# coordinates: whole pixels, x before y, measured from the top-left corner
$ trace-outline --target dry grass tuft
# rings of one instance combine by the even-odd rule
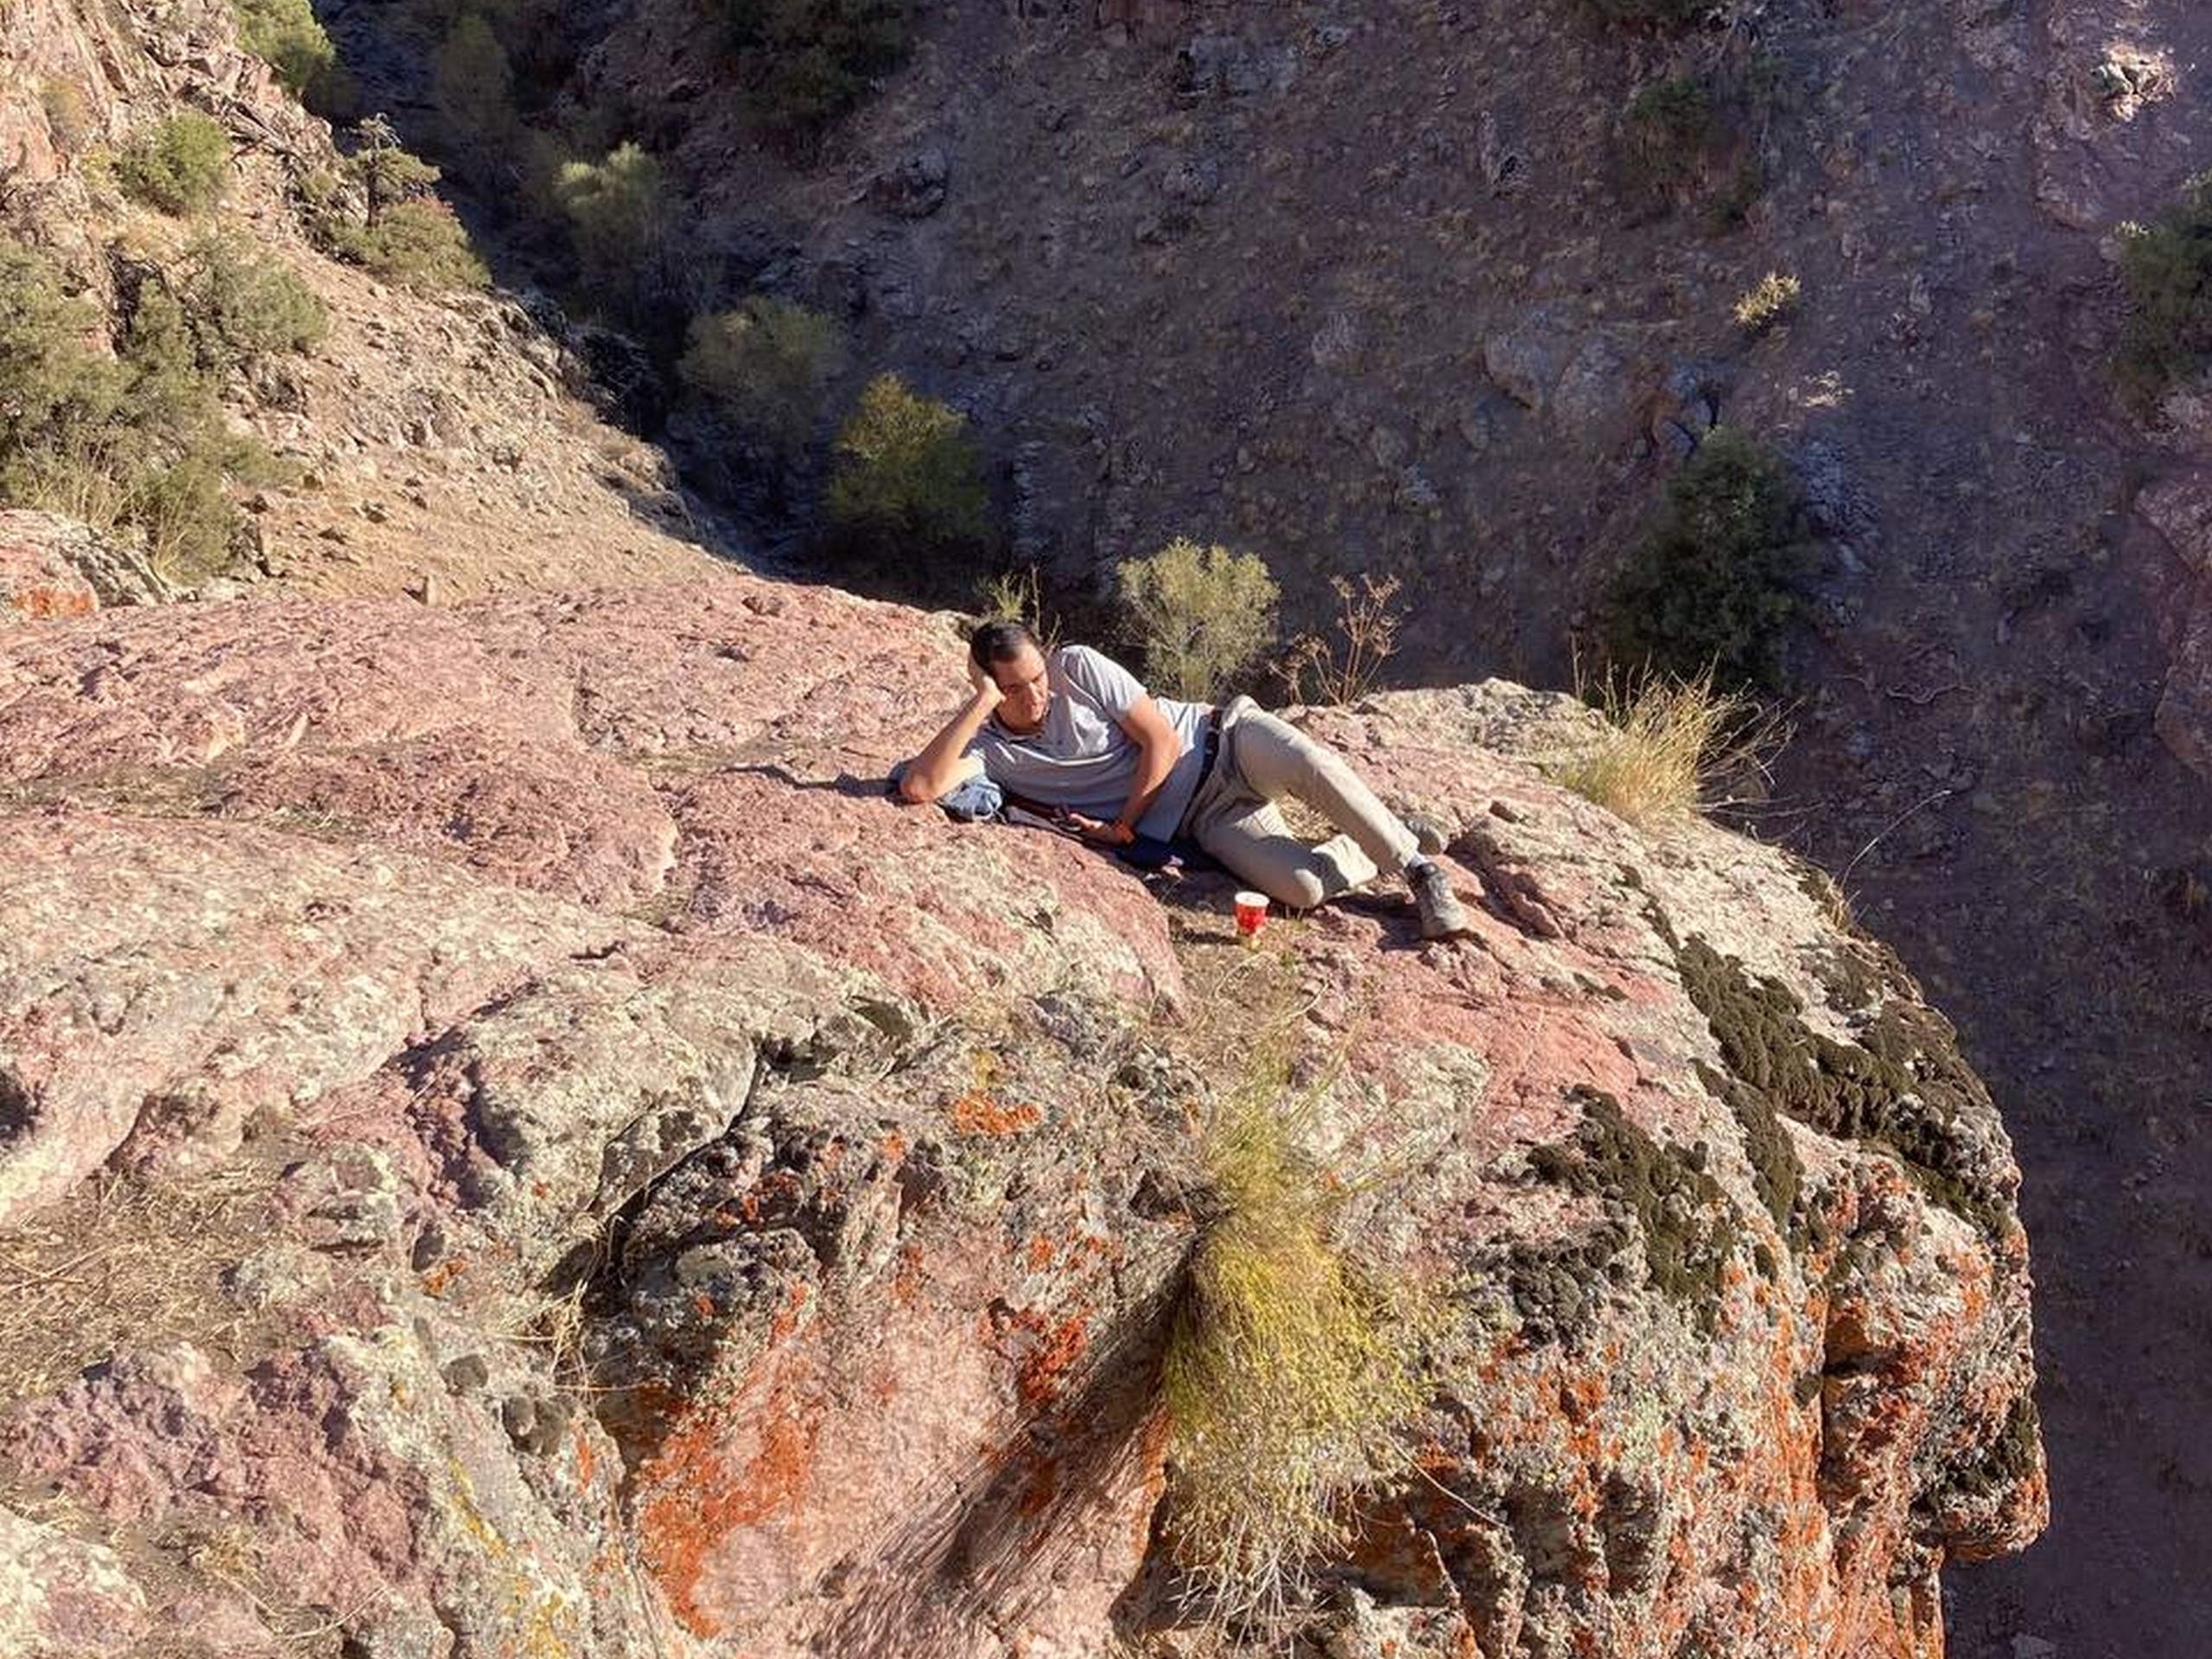
[[[267,1239],[264,1210],[276,1173],[265,1166],[241,1161],[195,1179],[149,1184],[105,1174],[22,1228],[0,1234],[0,1408],[54,1391],[121,1349],[187,1338],[205,1351],[237,1353],[251,1316],[225,1294],[221,1277]]]
[[[1756,337],[1766,333],[1795,313],[1802,298],[1802,283],[1796,276],[1770,272],[1739,298],[1733,308],[1734,321],[1747,334]]]
[[[1360,1498],[1408,1477],[1413,1461],[1401,1427],[1426,1404],[1429,1391],[1422,1342],[1432,1324],[1420,1293],[1353,1263],[1337,1236],[1342,1208],[1362,1184],[1330,1170],[1314,1154],[1319,1104],[1334,1078],[1295,1093],[1264,1042],[1246,1087],[1226,1092],[1198,1126],[1201,1223],[1163,1365],[1163,1393],[1172,1424],[1170,1509],[1176,1561],[1189,1576],[1192,1602],[1217,1629],[1272,1627],[1306,1599],[1312,1567],[1346,1549]]]
[[[1593,700],[1608,721],[1608,729],[1596,742],[1550,768],[1554,780],[1639,827],[1692,815],[1706,804],[1709,780],[1739,766],[1756,766],[1768,740],[1751,705],[1738,696],[1718,691],[1708,676],[1690,681],[1653,677],[1628,692],[1607,688]]]

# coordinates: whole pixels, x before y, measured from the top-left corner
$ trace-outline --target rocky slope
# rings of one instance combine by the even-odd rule
[[[1941,1654],[1940,1572],[2028,1541],[2045,1513],[2017,1173],[1997,1111],[1894,957],[1845,925],[1827,883],[1788,855],[1697,823],[1647,836],[1548,783],[1528,760],[1587,733],[1573,704],[1493,683],[1306,715],[1396,798],[1437,817],[1479,925],[1470,941],[1425,946],[1387,897],[1276,925],[1257,954],[1226,944],[1226,887],[1199,874],[1158,890],[1067,842],[894,804],[879,780],[931,728],[960,672],[949,620],[742,576],[709,583],[469,602],[233,602],[22,624],[0,638],[0,1217],[7,1224],[0,1646],[26,1654],[1080,1654],[1192,1649],[1160,1510],[1173,1484],[1154,1367],[1195,1226],[1188,1128],[1266,1022],[1328,1089],[1315,1151],[1357,1185],[1347,1225],[1363,1255],[1435,1286],[1446,1308],[1416,1482],[1375,1494],[1354,1558],[1329,1570],[1307,1630],[1335,1655]]]
[[[710,573],[737,538],[697,520],[658,451],[599,421],[584,397],[594,384],[584,340],[543,296],[419,294],[322,257],[302,232],[295,197],[301,181],[336,161],[329,130],[275,85],[266,64],[241,48],[229,6],[201,0],[174,5],[90,7],[68,0],[37,0],[0,16],[0,231],[56,257],[86,292],[111,305],[120,265],[175,264],[191,234],[212,227],[296,273],[329,308],[329,334],[308,353],[235,378],[226,391],[233,417],[289,465],[293,483],[251,496],[253,553],[226,575],[233,582],[353,594],[410,591],[435,599],[522,588],[645,582]],[[94,161],[186,108],[220,121],[235,148],[226,199],[208,225],[189,224],[129,203]]]
[[[887,361],[968,411],[1001,464],[1017,548],[1081,582],[1177,532],[1228,541],[1267,556],[1308,622],[1332,574],[1396,571],[1422,599],[1393,671],[1431,684],[1497,674],[1561,684],[1585,601],[1636,534],[1683,444],[1715,415],[1772,441],[1802,467],[1829,542],[1767,830],[1847,880],[1855,903],[1938,992],[2012,1110],[2039,1246],[2057,1516],[2051,1547],[1958,1582],[1957,1645],[1974,1659],[2082,1649],[2194,1658],[2205,1646],[2198,1564],[2212,1548],[2212,1369],[2202,1311],[2212,1286],[2205,1078],[2212,1076],[2212,794],[2204,783],[2208,620],[2202,481],[2211,460],[2201,387],[2139,415],[2114,397],[2108,369],[2126,308],[2112,262],[2116,225],[2156,215],[2207,154],[2212,13],[2181,0],[1959,0],[1909,7],[1790,0],[1713,8],[1716,26],[1675,35],[1598,26],[1578,4],[953,3],[927,8],[916,58],[814,154],[795,157],[753,130],[692,4],[639,0],[571,15],[582,51],[571,101],[619,111],[696,200],[697,267],[731,296],[757,283],[846,319],[858,372]],[[1630,108],[1664,78],[1757,73],[1758,101],[1660,211],[1632,176]],[[1798,315],[1754,340],[1729,312],[1770,270],[1802,280]],[[1736,226],[1713,225],[1745,160],[1764,175]]]

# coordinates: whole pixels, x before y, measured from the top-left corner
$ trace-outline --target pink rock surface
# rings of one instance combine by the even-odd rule
[[[1424,945],[1402,897],[1382,892],[1270,926],[1264,960],[1227,949],[1224,879],[1155,887],[1071,842],[899,805],[880,782],[959,698],[959,646],[944,619],[737,576],[724,582],[467,605],[239,603],[49,623],[0,639],[0,1213],[34,1218],[105,1165],[156,1178],[228,1160],[268,1171],[267,1225],[223,1281],[260,1323],[235,1356],[156,1346],[0,1416],[0,1466],[60,1488],[105,1525],[245,1529],[257,1578],[372,1650],[724,1654],[1096,1654],[1112,1629],[1186,1643],[1155,1522],[1167,1455],[1152,1370],[1192,1220],[1172,1199],[1205,1079],[1171,1052],[1240,990],[1188,976],[1192,950],[1278,973],[1309,1071],[1344,1058],[1321,1112],[1319,1155],[1386,1173],[1352,1202],[1349,1230],[1372,1260],[1453,1286],[1465,1342],[1420,1434],[1427,1484],[1385,1495],[1316,1641],[1373,1627],[1404,1653],[1935,1654],[1942,1562],[2017,1548],[2043,1522],[2017,1173],[1994,1110],[1893,958],[1836,925],[1821,884],[1784,855],[1695,823],[1647,835],[1550,785],[1523,756],[1587,740],[1574,705],[1497,685],[1393,695],[1300,716],[1393,799],[1437,820],[1476,925],[1469,940]],[[1873,1079],[1845,1101],[1806,1086],[1820,1075]],[[220,1622],[221,1585],[178,1605]]]

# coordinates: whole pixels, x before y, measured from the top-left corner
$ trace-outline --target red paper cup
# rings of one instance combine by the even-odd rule
[[[1265,922],[1268,900],[1264,894],[1250,891],[1239,891],[1235,896],[1235,918],[1238,932],[1248,941],[1256,936]]]

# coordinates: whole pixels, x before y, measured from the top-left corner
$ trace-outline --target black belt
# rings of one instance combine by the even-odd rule
[[[1203,745],[1200,767],[1184,813],[1173,833],[1173,839],[1183,840],[1192,815],[1217,759],[1222,733],[1220,708],[1217,707],[1209,711]]]

